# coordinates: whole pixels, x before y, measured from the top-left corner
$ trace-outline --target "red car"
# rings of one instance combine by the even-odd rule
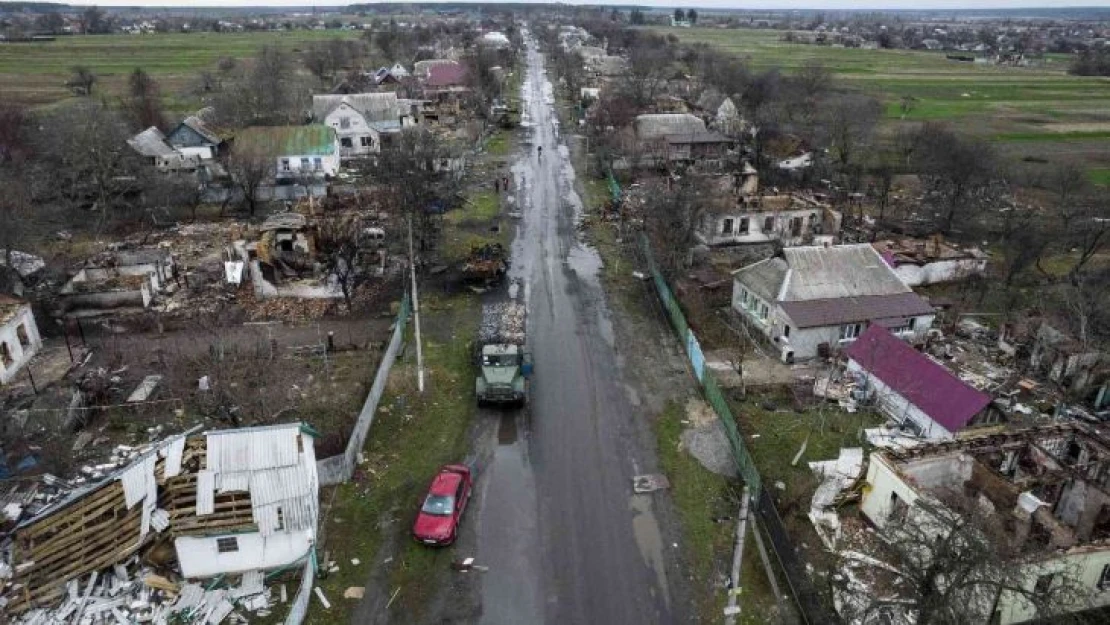
[[[472,475],[469,467],[462,465],[445,465],[440,470],[431,483],[426,497],[414,523],[413,535],[417,542],[428,545],[446,546],[456,541],[458,526],[472,492]]]

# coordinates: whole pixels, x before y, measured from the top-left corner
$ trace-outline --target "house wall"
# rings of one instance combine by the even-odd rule
[[[216,157],[215,146],[205,145],[203,146],[189,146],[176,148],[177,152],[186,158],[204,160],[211,160]]]
[[[352,157],[381,152],[380,134],[369,126],[363,115],[358,111],[346,104],[342,104],[328,114],[323,121],[327,125],[335,129],[340,146],[340,152],[343,157]],[[351,147],[343,147],[343,139],[351,139]],[[343,117],[348,119],[348,126],[344,128],[342,122]],[[362,145],[363,139],[368,139],[370,144],[366,147]]]
[[[1028,576],[1023,588],[1032,591],[1039,576],[1054,573],[1074,576],[1074,583],[1082,590],[1090,591],[1089,605],[1077,604],[1073,607],[1076,611],[1088,608],[1096,608],[1110,605],[1110,585],[1101,590],[1098,585],[1103,568],[1110,564],[1110,545],[1104,545],[1102,549],[1064,555],[1028,568]],[[1033,620],[1037,615],[1033,608],[1024,598],[1005,593],[999,600],[998,609],[1001,615],[1000,625],[1007,625]]]
[[[218,539],[226,536],[177,537],[174,543],[182,575],[187,578],[204,578],[226,573],[235,573],[253,570],[269,570],[287,565],[304,556],[313,544],[312,534],[308,532],[279,532],[264,538],[260,533],[241,533],[225,535],[237,538],[238,552],[220,553],[217,544]]]
[[[975,460],[970,456],[957,451],[906,462],[896,469],[887,458],[877,453],[873,453],[868,464],[867,482],[861,499],[860,510],[876,527],[884,528],[891,522],[892,504],[892,494],[896,494],[899,500],[912,507],[920,496],[919,491],[923,489],[958,488],[972,478]]]
[[[896,494],[899,500],[912,507],[918,498],[917,492],[909,485],[901,479],[893,468],[883,459],[873,453],[869,462],[867,477],[860,504],[860,510],[876,527],[883,528],[887,526],[892,512],[892,494]]]
[[[920,430],[922,437],[932,440],[949,440],[955,438],[954,434],[936,422],[920,409],[906,398],[888,386],[880,379],[864,369],[855,359],[849,359],[847,369],[851,373],[866,379],[868,396],[874,399],[882,412],[899,423],[909,420],[915,423]]]
[[[917,490],[945,486],[958,486],[970,479],[975,462],[969,455],[954,453],[912,461],[901,466],[901,475],[885,457],[873,453],[868,466],[868,474],[859,509],[876,527],[885,528],[891,520],[892,494],[912,508],[919,496]],[[1072,575],[1080,590],[1090,590],[1089,605],[1077,603],[1074,610],[1110,605],[1110,585],[1103,591],[1098,585],[1103,568],[1110,564],[1110,545],[1100,545],[1101,548],[1079,547],[1071,552],[1024,568],[1027,574],[1024,588],[1032,591],[1039,576],[1050,573]],[[999,625],[1008,625],[1031,620],[1037,616],[1031,605],[1019,597],[1007,593],[1000,596],[997,608],[1000,614]]]
[[[41,347],[42,341],[30,305],[22,306],[19,311],[0,328],[0,343],[7,346],[7,350],[11,360],[10,364],[0,360],[0,384],[8,384],[19,372]],[[20,341],[18,329],[22,327],[26,336],[26,344]]]
[[[775,307],[773,303],[765,301],[749,291],[740,281],[734,280],[732,295],[732,308],[752,327],[770,339],[774,339],[775,319]],[[766,307],[767,317],[762,319],[758,313],[760,306]],[[744,306],[743,299],[746,292],[749,304]]]
[[[957,259],[931,262],[920,266],[913,264],[901,264],[893,269],[901,280],[910,287],[962,280],[973,275],[980,275],[985,272],[987,263],[986,259]]]
[[[855,339],[840,340],[841,325],[837,325],[816,327],[800,329],[796,327],[791,328],[790,336],[786,339],[794,353],[795,360],[802,360],[817,357],[821,343],[828,343],[831,350],[835,351],[846,347],[852,343]],[[918,343],[924,341],[928,330],[932,325],[935,315],[914,316],[914,330],[897,333],[899,337],[912,343]],[[775,311],[777,333],[771,337],[781,342],[778,338],[782,335],[785,325],[792,324],[780,307]],[[870,323],[866,320],[861,320],[861,333]]]
[[[763,210],[739,211],[708,216],[696,233],[700,241],[707,245],[719,245],[765,243],[778,240],[789,246],[802,244],[809,237],[819,235],[835,235],[839,230],[840,215],[834,211],[833,223],[827,223],[821,208],[809,208],[797,210],[771,211]],[[797,218],[803,220],[799,236],[793,236],[791,229],[791,221]],[[725,233],[725,226],[728,219],[732,219],[732,233]],[[748,219],[748,227],[746,231],[741,230],[742,219]],[[766,219],[771,219],[773,223],[771,229],[764,229]]]
[[[290,177],[302,171],[302,164],[301,159],[308,158],[308,164],[303,171],[308,173],[317,173],[328,176],[333,176],[337,173],[340,164],[339,151],[337,146],[331,154],[323,155],[284,155],[277,158],[277,178]],[[314,167],[315,158],[321,158],[321,167],[318,171]],[[286,168],[283,159],[288,159],[288,168]]]

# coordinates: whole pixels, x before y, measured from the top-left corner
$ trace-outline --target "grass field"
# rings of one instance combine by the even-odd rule
[[[93,94],[117,95],[123,91],[128,73],[140,66],[160,82],[164,95],[172,98],[179,94],[202,69],[213,69],[217,60],[226,56],[242,59],[251,57],[262,45],[275,45],[294,51],[305,43],[326,39],[356,37],[354,32],[296,30],[280,32],[72,36],[41,43],[0,44],[0,100],[35,106],[48,104],[71,97],[65,85],[75,64],[89,66],[99,78]]]
[[[781,30],[659,29],[690,43],[706,43],[748,59],[754,69],[777,67],[789,72],[815,60],[831,69],[846,85],[874,95],[884,100],[888,131],[896,129],[901,123],[943,120],[999,141],[1001,151],[1016,158],[1034,157],[1081,162],[1094,170],[1110,167],[1110,144],[1104,140],[1110,136],[1110,79],[1067,75],[1067,58],[1050,54],[1043,65],[1032,67],[1005,67],[949,61],[942,52],[854,49],[781,42]],[[912,108],[903,115],[901,104],[904,97],[912,98]]]

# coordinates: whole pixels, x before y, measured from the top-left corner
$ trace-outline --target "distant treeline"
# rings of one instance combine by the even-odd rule
[[[36,13],[74,12],[78,9],[72,5],[46,2],[5,2],[0,5],[0,13],[21,13],[25,12]]]
[[[1083,51],[1078,53],[1069,70],[1070,74],[1083,76],[1110,76],[1110,49],[1103,48]]]

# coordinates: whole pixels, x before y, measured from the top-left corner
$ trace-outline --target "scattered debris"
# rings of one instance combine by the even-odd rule
[[[641,494],[669,488],[670,486],[669,480],[663,474],[647,474],[643,475],[638,475],[633,477],[633,489],[635,493]]]
[[[357,586],[353,586],[346,589],[343,595],[345,599],[353,599],[360,600],[364,597],[365,591],[365,587]]]

